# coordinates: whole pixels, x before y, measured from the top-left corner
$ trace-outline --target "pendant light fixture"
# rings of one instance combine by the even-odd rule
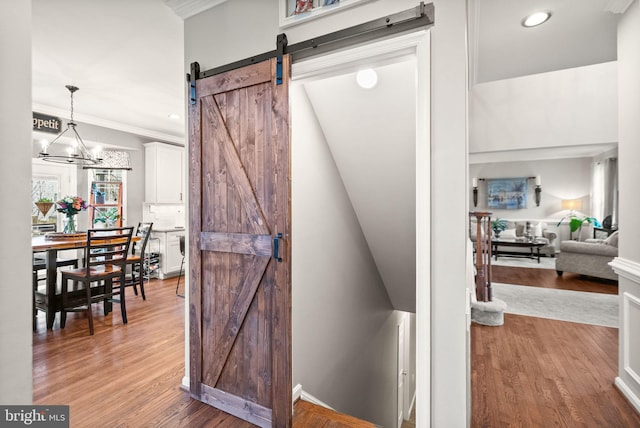
[[[83,165],[85,166],[98,165],[102,162],[102,158],[97,153],[93,154],[90,153],[76,129],[77,124],[74,122],[73,109],[73,95],[80,88],[70,85],[64,86],[69,90],[71,95],[70,114],[70,120],[67,124],[67,128],[54,139],[51,143],[43,144],[42,150],[39,154],[39,158],[50,162],[72,164]],[[50,148],[64,135],[71,130],[71,137],[74,139],[71,147],[68,148],[66,154],[62,153],[61,144],[56,145],[57,151],[50,152]]]

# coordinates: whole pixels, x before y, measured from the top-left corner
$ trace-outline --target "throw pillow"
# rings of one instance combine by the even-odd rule
[[[613,246],[617,248],[618,246],[618,231],[615,231],[615,232],[605,239],[604,242],[605,244]]]
[[[541,223],[537,223],[533,228],[532,233],[535,237],[539,237],[542,236],[542,227]]]
[[[502,231],[500,235],[500,238],[515,239],[516,237],[516,229],[507,229],[503,231]]]

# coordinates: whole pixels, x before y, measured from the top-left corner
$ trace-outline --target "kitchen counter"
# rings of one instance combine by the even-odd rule
[[[168,232],[185,231],[185,227],[163,227],[155,228],[157,227],[152,227],[152,231],[155,232],[159,232],[164,233]]]

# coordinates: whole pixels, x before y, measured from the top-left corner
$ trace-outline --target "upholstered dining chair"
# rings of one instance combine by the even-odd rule
[[[85,250],[85,267],[69,270],[62,272],[62,302],[60,324],[61,328],[65,328],[67,312],[86,312],[88,320],[90,334],[94,335],[92,304],[102,302],[106,306],[108,301],[113,298],[114,292],[112,280],[119,277],[120,283],[124,283],[126,257],[128,253],[134,227],[120,227],[122,228],[93,229],[87,230],[87,240]],[[121,293],[120,306],[123,323],[127,323],[126,307],[124,293]],[[70,290],[70,280],[82,284],[83,290]]]
[[[126,264],[130,269],[130,274],[125,276],[125,284],[123,289],[121,291],[118,283],[116,286],[116,293],[124,293],[124,288],[128,287],[133,287],[134,294],[138,296],[138,286],[140,286],[140,292],[143,300],[146,300],[144,285],[144,260],[147,243],[152,232],[153,222],[139,222],[135,234],[142,239],[138,242],[133,242],[131,254],[128,255],[126,259]]]

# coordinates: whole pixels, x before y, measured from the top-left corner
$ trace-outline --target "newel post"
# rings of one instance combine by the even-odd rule
[[[491,238],[491,218],[492,212],[470,212],[469,215],[476,218],[476,226],[475,259],[476,275],[475,279],[476,287],[476,296],[478,301],[489,302],[493,300],[493,296],[491,284],[491,255],[492,251]]]

